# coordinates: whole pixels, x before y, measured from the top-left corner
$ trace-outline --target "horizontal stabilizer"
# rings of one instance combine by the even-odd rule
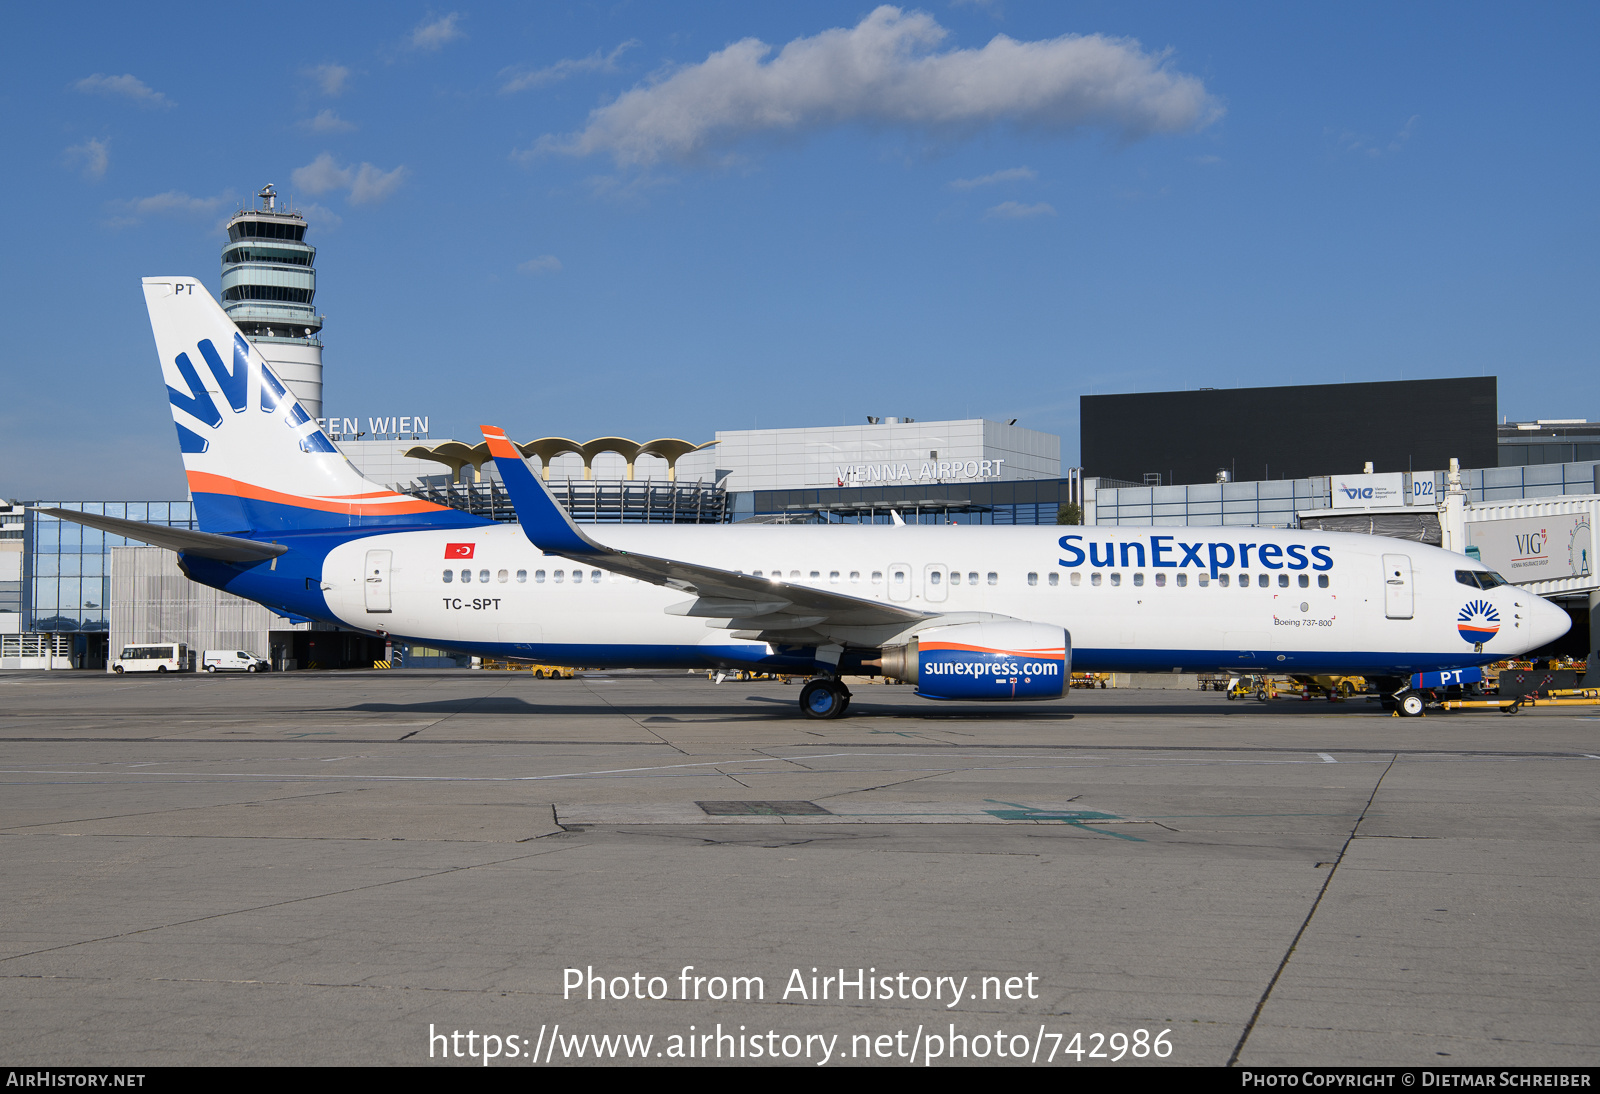
[[[288,550],[285,546],[242,538],[169,527],[57,508],[40,508],[35,511],[156,546],[190,555],[231,562],[260,561],[277,557]]]

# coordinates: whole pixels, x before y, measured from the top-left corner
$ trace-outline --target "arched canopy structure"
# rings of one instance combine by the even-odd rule
[[[514,445],[525,458],[539,457],[542,466],[541,477],[548,481],[550,462],[561,454],[577,454],[583,459],[585,480],[593,479],[592,466],[594,457],[604,452],[620,454],[626,462],[626,480],[634,480],[636,460],[641,456],[656,456],[668,462],[668,481],[676,481],[676,462],[684,455],[716,445],[716,440],[698,445],[678,438],[660,438],[641,443],[626,438],[613,436],[597,438],[581,443],[568,438],[548,437]],[[451,468],[454,481],[459,482],[461,468],[469,464],[474,467],[476,478],[481,478],[481,466],[491,459],[485,442],[471,446],[451,439],[432,446],[414,446],[403,453],[406,457],[437,461]]]

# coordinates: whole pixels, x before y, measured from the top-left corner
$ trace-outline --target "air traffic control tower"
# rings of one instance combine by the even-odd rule
[[[318,336],[324,319],[315,311],[315,248],[303,242],[308,223],[300,213],[288,207],[280,208],[274,188],[270,183],[257,194],[254,207],[236,212],[227,223],[228,240],[222,251],[222,306],[313,419],[322,415],[322,344]]]

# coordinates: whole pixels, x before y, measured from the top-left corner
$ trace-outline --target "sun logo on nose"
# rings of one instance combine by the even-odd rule
[[[1458,616],[1458,632],[1465,641],[1475,644],[1487,642],[1498,633],[1500,622],[1500,618],[1496,609],[1487,601],[1479,599],[1468,602],[1461,610]]]

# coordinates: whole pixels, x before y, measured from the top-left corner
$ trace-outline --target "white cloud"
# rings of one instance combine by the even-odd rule
[[[213,214],[229,200],[227,193],[207,198],[198,198],[181,191],[173,190],[143,198],[112,202],[108,204],[108,208],[120,214],[111,218],[108,222],[112,227],[124,227],[139,224],[149,216],[203,216]]]
[[[415,28],[410,37],[410,43],[413,48],[428,50],[436,50],[454,40],[466,37],[457,25],[461,16],[459,12],[452,12],[436,19],[426,20]]]
[[[1365,156],[1369,158],[1378,158],[1399,153],[1410,140],[1420,120],[1420,115],[1412,115],[1386,144],[1381,141],[1374,141],[1364,135],[1345,131],[1338,135],[1337,142],[1342,150],[1348,153]]]
[[[170,107],[176,105],[162,93],[154,90],[133,75],[109,76],[97,73],[79,80],[73,85],[79,92],[115,95],[129,98],[148,106]]]
[[[322,153],[310,164],[293,170],[292,181],[297,189],[317,196],[335,190],[348,189],[353,204],[371,204],[379,202],[391,195],[410,172],[403,165],[386,172],[369,163],[340,167],[330,153]]]
[[[300,127],[315,133],[334,133],[353,132],[359,127],[341,118],[331,108],[320,111],[314,118],[305,119],[298,123]]]
[[[1171,70],[1165,54],[1145,52],[1136,41],[1093,35],[1024,42],[1000,34],[980,49],[936,49],[949,34],[930,15],[882,5],[852,28],[836,28],[790,42],[771,59],[772,46],[753,38],[736,42],[698,64],[681,67],[591,112],[585,130],[565,138],[544,137],[539,148],[583,156],[605,152],[620,165],[648,165],[664,159],[690,159],[757,133],[793,133],[852,123],[961,131],[1002,124],[1059,131],[1097,125],[1130,137],[1198,128],[1220,116],[1222,109],[1197,78]]]
[[[575,59],[563,59],[543,68],[530,70],[507,69],[500,74],[506,81],[500,89],[502,93],[510,93],[561,81],[578,74],[592,72],[617,72],[616,60],[623,52],[640,44],[637,39],[631,39],[620,44],[608,54],[602,54],[597,50],[587,57]]]
[[[1012,201],[1006,201],[989,209],[985,214],[985,219],[1023,219],[1040,216],[1057,216],[1056,210],[1050,204],[1042,202],[1030,205]]]
[[[371,204],[381,202],[393,193],[409,173],[405,166],[398,166],[389,172],[384,172],[370,164],[363,162],[360,167],[351,185],[351,201],[356,204]]]
[[[343,223],[342,218],[330,209],[317,203],[311,203],[301,207],[301,211],[305,216],[309,225],[313,225],[324,230],[330,230],[338,227]]]
[[[352,71],[348,67],[336,64],[329,63],[301,70],[318,84],[325,95],[335,98],[341,94]]]
[[[518,265],[517,269],[521,272],[536,275],[548,273],[559,273],[563,268],[562,263],[554,255],[541,255]]]
[[[974,178],[953,180],[949,185],[955,190],[969,190],[982,186],[1001,182],[1032,181],[1037,178],[1037,173],[1024,165],[1023,167],[1005,169]]]
[[[96,180],[104,178],[109,165],[109,140],[90,138],[82,144],[66,148],[65,154],[69,164],[81,164],[82,175],[87,179]]]

